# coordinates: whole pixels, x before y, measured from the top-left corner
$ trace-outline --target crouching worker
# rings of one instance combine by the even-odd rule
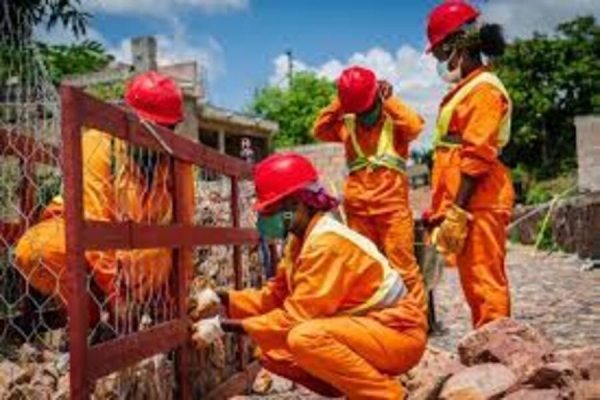
[[[198,348],[203,348],[226,332],[247,333],[258,346],[258,358],[267,370],[292,380],[322,395],[333,397],[344,395],[350,399],[403,399],[403,388],[395,377],[410,369],[419,361],[426,345],[426,319],[422,309],[413,297],[405,295],[412,289],[405,286],[401,268],[394,268],[372,242],[335,220],[328,212],[337,207],[337,201],[319,185],[317,171],[308,160],[295,153],[273,155],[256,166],[255,175],[259,229],[264,236],[282,238],[289,235],[286,248],[275,277],[261,290],[228,291],[216,293],[209,289],[200,292],[195,300],[196,316],[208,316],[206,310],[214,311],[216,303],[221,303],[226,309],[227,319],[216,317],[201,320],[193,325],[193,340]]]
[[[84,129],[82,133],[83,185],[83,211],[86,220],[109,222],[123,222],[128,221],[152,224],[164,224],[172,220],[172,199],[167,187],[170,183],[168,158],[154,151],[133,147],[109,134],[93,129]],[[141,302],[165,287],[171,270],[171,253],[169,249],[144,249],[140,250],[123,250],[89,251],[85,253],[86,267],[91,277],[90,286],[96,301],[90,300],[90,321],[93,325],[99,316],[99,303],[109,303],[113,312],[119,298],[131,299]],[[16,246],[16,264],[30,285],[44,295],[56,298],[66,307],[71,299],[70,283],[66,263],[64,202],[62,196],[57,196],[44,211],[41,220],[26,231]],[[148,72],[135,77],[128,87],[125,98],[127,104],[142,121],[149,121],[172,129],[183,119],[183,99],[181,91],[174,81],[155,72]],[[193,186],[191,169],[185,179]]]

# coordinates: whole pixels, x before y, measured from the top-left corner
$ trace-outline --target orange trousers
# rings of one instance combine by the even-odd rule
[[[66,307],[71,296],[71,287],[69,281],[69,277],[66,266],[65,229],[64,219],[58,217],[43,220],[26,231],[17,244],[15,250],[15,260],[18,268],[30,285],[42,294],[57,299]],[[94,259],[97,273],[90,282],[89,304],[90,324],[93,325],[99,320],[101,304],[106,298],[107,288],[112,286],[114,274],[106,274],[110,266],[114,264],[109,252],[104,253],[95,252],[90,256]]]
[[[291,330],[287,339],[288,349],[278,349],[259,354],[259,358],[263,366],[272,372],[292,380],[324,396],[333,397],[346,396],[349,400],[372,399],[404,399],[404,389],[395,377],[407,371],[417,363],[425,349],[426,340],[422,329],[408,330],[400,332],[387,327],[375,320],[367,317],[332,317],[332,318],[312,320],[302,323]]]
[[[470,223],[468,234],[463,251],[455,257],[463,291],[472,313],[472,321],[474,328],[478,328],[501,317],[509,317],[511,312],[509,285],[505,267],[506,245],[507,236],[506,229],[510,219],[510,211],[481,210],[472,212],[473,219]]]
[[[427,312],[424,282],[414,254],[414,224],[411,212],[408,208],[402,208],[393,212],[370,216],[357,215],[353,213],[347,213],[347,223],[350,228],[367,237],[378,246],[394,267],[398,269],[412,297],[422,306],[423,312]]]

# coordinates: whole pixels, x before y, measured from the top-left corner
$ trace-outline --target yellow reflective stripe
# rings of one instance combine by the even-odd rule
[[[354,150],[358,158],[364,159],[365,157],[364,153],[357,139],[356,134],[356,120],[354,115],[345,115],[344,118],[344,122],[347,130],[350,135]]]
[[[376,154],[370,157],[366,157],[363,150],[358,142],[356,134],[356,116],[349,114],[343,117],[345,126],[349,133],[354,150],[357,156],[354,160],[348,163],[350,173],[372,165],[386,167],[397,170],[404,173],[406,160],[396,152],[393,141],[394,137],[393,120],[387,116],[379,138]]]
[[[345,310],[342,314],[353,315],[362,314],[370,310],[393,305],[406,293],[406,288],[403,281],[398,272],[391,267],[387,258],[386,259],[373,242],[342,224],[326,214],[317,224],[313,229],[308,237],[305,245],[308,244],[318,236],[327,233],[334,233],[339,235],[352,242],[372,258],[377,261],[383,270],[383,278],[382,283],[374,295],[364,303],[350,310]]]
[[[450,124],[456,108],[477,86],[483,83],[487,83],[492,85],[502,92],[509,104],[509,109],[501,122],[500,131],[498,139],[498,143],[500,147],[504,147],[510,140],[511,128],[512,104],[509,94],[507,90],[499,78],[494,74],[488,72],[484,72],[477,76],[457,92],[448,103],[443,106],[440,111],[434,133],[433,143],[435,147],[443,146],[444,147],[456,147],[460,145],[450,143],[446,143],[443,139],[448,133]]]

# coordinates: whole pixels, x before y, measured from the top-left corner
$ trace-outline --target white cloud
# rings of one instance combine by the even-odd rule
[[[395,54],[378,47],[371,49],[364,53],[354,53],[346,61],[330,60],[321,65],[315,66],[310,66],[299,60],[294,61],[294,71],[311,71],[322,77],[332,80],[336,79],[345,68],[352,65],[358,65],[370,68],[377,74],[378,78],[388,80],[394,87],[396,95],[420,113],[427,121],[427,126],[424,133],[413,147],[422,147],[430,145],[433,125],[435,121],[439,103],[446,90],[446,86],[437,75],[435,65],[435,60],[410,46],[402,46]],[[274,72],[270,79],[271,84],[286,86],[287,81],[288,61],[286,55],[281,55],[274,60]]]
[[[200,69],[205,72],[209,83],[213,83],[226,72],[226,68],[223,49],[220,43],[212,36],[202,38],[192,37],[188,35],[184,26],[178,19],[172,19],[172,34],[161,34],[155,35],[158,47],[157,60],[159,65],[167,65],[180,62],[197,61]],[[85,39],[94,40],[104,45],[108,53],[112,54],[117,61],[131,63],[131,43],[129,38],[123,40],[119,43],[111,43],[96,30],[88,28],[85,37],[77,39],[72,33],[60,25],[48,32],[41,28],[37,28],[35,34],[37,39],[53,44],[69,44]]]
[[[504,26],[508,38],[523,37],[530,37],[536,31],[549,34],[559,23],[567,21],[579,16],[592,14],[600,19],[600,0],[494,0],[485,2],[482,8],[485,21],[498,23]]]
[[[167,18],[175,12],[184,9],[195,9],[207,14],[233,12],[247,9],[249,5],[249,0],[83,0],[84,7],[90,11],[111,14],[149,15],[157,17],[163,17]]]

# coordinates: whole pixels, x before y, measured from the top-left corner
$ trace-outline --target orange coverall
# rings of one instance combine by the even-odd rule
[[[344,196],[344,205],[348,226],[372,240],[379,247],[394,266],[403,269],[403,277],[408,286],[415,288],[413,295],[426,310],[425,294],[422,289],[422,277],[414,255],[414,224],[408,198],[409,185],[408,176],[391,169],[381,168],[370,170],[366,168],[350,174],[346,181]],[[410,108],[395,97],[391,97],[383,102],[383,113],[376,125],[370,128],[366,128],[360,124],[356,124],[356,138],[366,157],[375,154],[386,116],[392,119],[394,127],[394,144],[396,152],[406,160],[409,155],[409,144],[418,137],[424,126],[424,120]],[[349,134],[342,118],[343,111],[340,103],[337,99],[321,113],[314,125],[314,135],[318,140],[330,142],[340,142],[344,144],[347,160],[353,160],[357,157]]]
[[[89,129],[83,133],[82,140],[84,217],[88,220],[111,222],[131,221],[152,224],[170,223],[172,216],[172,201],[168,187],[169,173],[167,158],[162,158],[156,165],[151,186],[128,152],[126,143],[100,131]],[[16,264],[31,285],[43,294],[57,297],[66,305],[71,296],[65,257],[65,221],[62,197],[57,197],[44,211],[40,222],[26,231],[16,246]],[[109,300],[117,292],[117,277],[121,280],[138,301],[166,283],[171,269],[171,253],[169,249],[144,249],[140,250],[123,250],[89,251],[85,253],[88,268],[95,284]],[[194,185],[190,169],[190,184]]]
[[[460,185],[461,173],[476,178],[476,187],[466,209],[473,215],[463,251],[455,257],[464,293],[472,313],[472,321],[475,328],[501,317],[510,315],[510,296],[507,277],[504,264],[506,251],[506,228],[509,222],[514,201],[514,193],[509,171],[498,159],[500,151],[497,142],[501,122],[509,109],[509,101],[499,89],[487,82],[476,86],[468,96],[457,106],[452,117],[449,130],[454,135],[460,135],[462,145],[450,148],[441,146],[435,150],[432,178],[433,191],[432,198],[433,221],[440,220],[454,201]],[[448,102],[457,91],[485,69],[480,69],[462,81],[443,101],[442,106]]]
[[[290,255],[280,262],[276,276],[260,290],[231,291],[228,313],[231,318],[242,319],[243,326],[259,348],[259,358],[264,367],[324,395],[338,396],[342,393],[350,399],[402,399],[403,388],[394,377],[408,370],[418,362],[424,351],[426,342],[426,318],[419,304],[410,296],[406,295],[389,308],[372,310],[361,316],[342,315],[344,311],[366,302],[382,283],[381,268],[378,262],[353,242],[336,233],[323,233],[305,247],[304,242],[321,218],[332,218],[318,215],[313,218],[304,239],[292,238]],[[286,268],[293,268],[291,278],[287,275]],[[407,285],[408,291],[416,289]],[[419,280],[412,284],[421,285]]]

